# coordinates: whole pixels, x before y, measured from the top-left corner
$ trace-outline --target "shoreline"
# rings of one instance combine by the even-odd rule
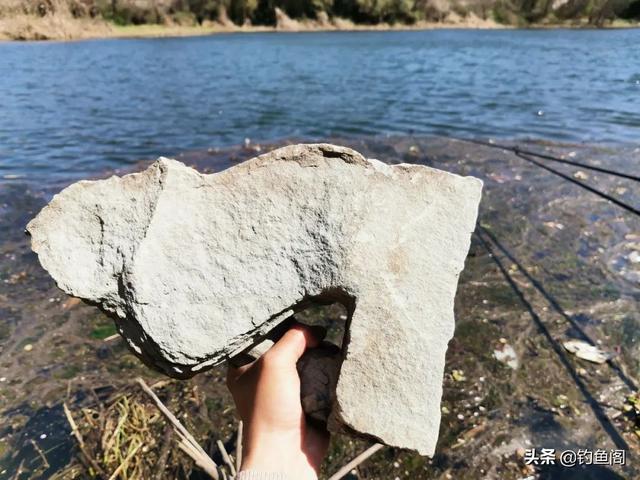
[[[183,162],[187,159],[197,166],[199,159],[213,156],[233,153],[242,156],[249,152],[258,155],[270,146],[282,146],[300,143],[332,143],[339,145],[352,147],[360,143],[393,143],[402,144],[417,139],[423,142],[442,142],[471,145],[477,140],[520,148],[524,145],[525,149],[530,148],[543,153],[549,150],[572,150],[587,149],[599,155],[604,155],[633,150],[637,144],[626,141],[596,140],[589,141],[571,140],[563,140],[541,137],[502,137],[498,135],[464,137],[439,134],[422,134],[418,135],[400,134],[388,136],[381,134],[363,135],[316,137],[303,136],[253,139],[247,144],[242,142],[216,145],[202,146],[195,148],[172,150],[164,150],[134,159],[129,159],[120,164],[95,170],[75,171],[63,176],[50,177],[45,174],[41,176],[13,171],[6,173],[0,173],[0,189],[15,185],[23,185],[35,191],[46,191],[61,190],[72,183],[82,180],[94,180],[103,179],[113,175],[125,175],[146,168],[160,157],[165,157]],[[170,38],[168,37],[150,37],[154,38]],[[233,165],[228,163],[225,168]]]
[[[615,21],[608,25],[599,27],[580,21],[549,24],[545,23],[522,26],[503,24],[471,15],[466,18],[459,18],[437,22],[418,22],[414,24],[357,24],[347,20],[337,18],[327,24],[309,20],[298,21],[286,17],[276,26],[249,25],[239,26],[229,23],[208,22],[202,25],[174,25],[158,24],[118,25],[100,20],[89,20],[62,18],[58,16],[32,17],[23,16],[16,21],[12,19],[0,19],[0,42],[69,41],[116,39],[136,39],[159,38],[199,37],[223,34],[246,33],[279,33],[403,31],[450,30],[556,30],[560,29],[583,30],[612,30],[640,28],[640,22]],[[7,30],[13,26],[14,31]]]

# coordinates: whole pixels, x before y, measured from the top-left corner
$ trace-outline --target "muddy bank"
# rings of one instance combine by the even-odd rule
[[[480,213],[481,237],[476,235],[461,279],[456,304],[456,332],[447,353],[442,426],[437,454],[432,460],[386,447],[358,469],[356,478],[410,478],[414,479],[457,478],[519,479],[532,475],[536,478],[615,478],[635,478],[638,474],[635,458],[639,444],[633,412],[625,408],[639,372],[640,298],[639,265],[633,253],[640,250],[640,219],[599,198],[507,152],[449,139],[407,137],[350,141],[332,139],[383,161],[420,163],[485,179],[485,191]],[[98,311],[62,294],[39,266],[23,233],[23,227],[61,185],[43,187],[7,182],[0,187],[0,353],[0,477],[9,479],[22,463],[22,478],[45,478],[64,471],[67,478],[82,478],[83,466],[62,411],[62,402],[67,401],[91,447],[100,447],[97,432],[107,427],[92,420],[91,412],[117,405],[124,396],[153,415],[155,411],[141,398],[133,380],[138,374],[151,384],[166,379],[142,366],[116,336],[112,322]],[[231,400],[224,385],[224,368],[217,368],[186,382],[169,381],[157,389],[162,398],[178,412],[215,459],[218,438],[233,448],[236,424]],[[582,468],[571,470],[524,466],[522,450],[533,447],[610,449],[629,448],[628,466]],[[640,160],[640,149],[534,144],[525,147],[627,172]],[[242,148],[186,153],[176,158],[205,172],[222,170],[273,146],[249,144]],[[632,182],[565,166],[555,167],[633,205],[640,205],[639,193]],[[577,358],[562,348],[563,340],[590,336],[602,349],[613,354],[615,364],[593,364]],[[336,436],[323,469],[324,478],[368,445]],[[344,325],[343,311],[335,308],[306,311],[305,321],[326,323],[337,336]],[[188,460],[172,449],[160,478],[186,478]],[[150,458],[157,458],[164,444],[157,434],[163,425],[157,424],[147,439]],[[512,351],[516,362],[499,361],[495,352]]]

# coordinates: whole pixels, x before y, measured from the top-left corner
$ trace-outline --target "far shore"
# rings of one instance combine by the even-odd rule
[[[248,25],[238,26],[231,23],[206,22],[202,25],[171,25],[161,24],[117,25],[101,20],[76,19],[58,16],[37,17],[23,15],[10,19],[0,19],[0,41],[23,41],[44,40],[65,41],[93,39],[132,38],[194,37],[228,33],[293,32],[360,31],[403,31],[449,29],[555,29],[566,28],[577,29],[596,28],[586,22],[577,21],[553,24],[535,24],[524,26],[508,25],[470,15],[465,18],[456,17],[440,22],[418,22],[414,24],[392,24],[382,23],[373,25],[357,24],[347,20],[337,18],[329,22],[322,23],[310,20],[300,21],[286,17],[275,26]],[[639,28],[640,24],[617,20],[603,27],[604,29]]]
[[[349,22],[342,24],[321,25],[310,22],[297,22],[298,25],[287,28],[275,26],[241,26],[231,27],[223,25],[187,26],[143,25],[113,26],[113,33],[108,37],[113,38],[140,38],[198,36],[202,36],[226,33],[263,33],[268,32],[279,33],[347,31],[403,31],[445,29],[512,29],[512,26],[499,24],[491,21],[484,22],[480,24],[453,22],[422,22],[414,24],[388,24],[384,23],[374,25],[356,24]]]

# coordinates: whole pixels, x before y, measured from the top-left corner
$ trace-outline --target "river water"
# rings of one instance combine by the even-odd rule
[[[593,30],[487,31],[439,30],[399,32],[353,32],[219,35],[207,37],[136,40],[109,40],[57,43],[0,43],[0,180],[69,180],[124,166],[138,160],[190,150],[238,144],[246,139],[266,141],[288,138],[320,139],[333,136],[348,138],[364,136],[426,134],[460,137],[536,138],[557,141],[600,143],[634,143],[640,134],[640,30],[597,31]]]
[[[577,363],[582,391],[566,366],[574,363],[559,342],[585,332],[637,378],[640,367],[640,264],[635,260],[640,243],[640,219],[509,153],[447,138],[500,138],[502,143],[527,142],[530,149],[635,174],[640,160],[640,30],[439,31],[221,35],[197,38],[93,41],[62,43],[0,43],[0,480],[27,477],[13,474],[23,465],[31,478],[48,478],[76,455],[60,402],[66,398],[79,420],[81,407],[102,388],[128,393],[134,376],[155,377],[129,354],[123,341],[106,339],[115,331],[111,321],[91,307],[73,302],[57,289],[32,252],[23,228],[58,188],[75,179],[143,168],[145,159],[172,154],[203,172],[218,171],[293,139],[331,139],[382,161],[425,164],[485,180],[480,222],[500,243],[491,257],[475,236],[458,291],[456,333],[447,354],[441,438],[435,460],[429,464],[408,452],[389,451],[366,463],[376,478],[394,478],[403,471],[406,478],[523,478],[523,472],[513,453],[519,446],[606,448],[614,430],[637,452],[640,448],[635,432],[640,420],[619,415],[629,390],[609,366]],[[194,385],[215,403],[201,425],[231,424],[233,409],[223,383],[223,367],[175,386]],[[640,191],[631,181],[553,164],[560,170],[637,207]],[[521,361],[517,372],[500,365],[491,353],[508,341]],[[590,472],[574,470],[574,479],[624,478],[601,467]],[[334,471],[365,446],[360,444],[333,457],[325,471]],[[607,431],[590,411],[596,397],[614,423]],[[501,259],[523,297],[518,297],[494,264]],[[463,382],[448,374],[456,369],[465,373]],[[567,479],[567,471],[539,478]],[[550,337],[541,336],[537,325],[545,325]],[[627,478],[639,478],[635,464]],[[534,289],[534,277],[545,293]]]

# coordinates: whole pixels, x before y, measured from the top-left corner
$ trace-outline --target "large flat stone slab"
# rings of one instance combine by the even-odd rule
[[[123,336],[141,359],[173,376],[188,377],[245,350],[292,313],[313,301],[345,303],[349,312],[342,363],[329,427],[367,435],[390,445],[414,449],[423,454],[433,454],[438,433],[445,352],[454,328],[453,303],[459,274],[463,267],[475,224],[482,182],[419,165],[389,165],[365,158],[351,149],[322,144],[286,146],[216,174],[204,175],[176,161],[162,158],[141,173],[73,184],[56,196],[27,227],[42,264],[64,291],[94,303],[113,315]]]

